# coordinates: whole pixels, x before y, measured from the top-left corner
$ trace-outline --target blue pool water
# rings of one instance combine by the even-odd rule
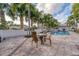
[[[56,35],[69,35],[71,34],[67,31],[57,31],[55,32],[51,32],[51,34]]]

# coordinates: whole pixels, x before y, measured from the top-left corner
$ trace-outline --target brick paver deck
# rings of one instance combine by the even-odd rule
[[[19,38],[9,39],[1,43],[0,44],[0,55],[4,55],[2,56],[7,55],[8,55],[12,56],[10,55],[15,56],[79,56],[79,34],[73,33],[73,32],[68,36],[54,36],[52,35],[51,39],[52,37],[52,46],[50,46],[49,41],[46,41],[44,45],[41,45],[40,41],[39,40],[39,45],[38,46],[40,47],[36,48],[35,49],[35,44],[31,45],[31,42],[32,38],[25,38],[21,37]]]

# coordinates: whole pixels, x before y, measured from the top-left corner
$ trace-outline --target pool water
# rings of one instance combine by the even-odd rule
[[[56,35],[69,35],[71,34],[67,31],[57,31],[55,32],[51,32],[51,34]]]

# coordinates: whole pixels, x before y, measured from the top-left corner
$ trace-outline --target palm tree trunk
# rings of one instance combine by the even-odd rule
[[[77,30],[77,20],[75,18],[75,30]]]
[[[31,22],[31,24],[30,24],[32,28],[33,24],[32,19],[30,20]]]
[[[38,29],[40,24],[38,20],[37,24],[38,22]]]
[[[5,23],[5,16],[3,11],[0,11],[0,17],[1,23]]]
[[[20,20],[20,29],[24,29],[23,17],[21,15]]]

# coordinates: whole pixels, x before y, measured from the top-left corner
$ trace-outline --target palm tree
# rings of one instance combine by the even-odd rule
[[[10,7],[7,13],[7,15],[8,15],[13,19],[15,19],[19,17],[20,19],[20,25],[21,27],[19,28],[24,29],[24,25],[23,20],[24,22],[24,16],[27,14],[25,14],[27,10],[28,12],[27,8],[27,4],[23,3],[12,3],[14,4],[10,4]]]
[[[7,29],[7,24],[5,18],[5,14],[7,10],[7,9],[9,6],[9,4],[7,3],[0,3],[0,28],[3,29]]]
[[[32,21],[38,24],[38,29],[39,27],[39,23],[40,25],[41,21],[42,12],[41,12],[36,9],[35,14],[32,19]]]
[[[0,19],[1,23],[5,23],[6,22],[5,19],[5,15],[6,9],[7,9],[9,5],[6,3],[0,3]]]
[[[30,8],[29,6],[30,11],[30,15],[31,23],[31,28],[33,24],[33,22],[37,22],[39,19],[39,17],[40,13],[39,15],[40,11],[39,13],[38,8],[37,10],[34,4],[29,4]]]
[[[69,17],[67,21],[67,26],[73,28],[75,29],[73,30],[77,30],[77,23],[75,22],[76,20],[75,21],[72,15],[70,16]]]
[[[47,26],[49,28],[58,26],[58,24],[59,24],[57,20],[53,18],[54,17],[50,14],[44,14],[43,16],[43,20],[42,21],[44,26]]]
[[[4,21],[5,23],[5,15],[4,12],[5,14],[5,9],[7,6],[7,4],[3,3],[5,4],[1,3],[0,4],[0,18],[2,22]]]
[[[24,26],[23,20],[24,21],[24,17],[26,19],[28,18],[29,19],[29,27],[30,27],[30,25],[32,26],[32,20],[35,17],[36,9],[35,6],[33,4],[29,4],[28,3],[26,4],[26,3],[14,3],[14,4],[10,4],[10,7],[7,13],[12,19],[16,19],[18,17],[20,18],[20,25],[21,25],[21,29],[25,28],[23,26]],[[30,21],[31,21],[31,22]],[[30,24],[31,23],[31,24]]]
[[[31,22],[29,22],[29,25],[31,25],[30,27],[34,26],[33,25],[33,23],[38,23],[38,27],[39,27],[39,23],[41,23],[41,21],[42,11],[38,11],[38,8],[37,10],[35,6],[37,5],[33,4],[29,4],[29,6],[28,11],[29,9],[28,16],[29,16],[28,19],[29,17]],[[27,16],[26,17],[27,19]],[[31,23],[32,24],[30,24],[30,23]]]
[[[75,23],[76,27],[79,20],[79,3],[74,3],[76,4],[73,4],[72,8],[72,12],[73,18],[75,21]]]
[[[24,22],[23,24],[24,19],[27,19],[28,17],[29,25],[29,29],[33,24],[33,22],[36,22],[41,23],[46,26],[51,26],[51,24],[56,25],[56,22],[58,21],[52,21],[55,20],[52,16],[51,14],[45,14],[42,12],[40,12],[36,9],[34,4],[30,4],[20,3],[12,3],[14,4],[9,4],[9,7],[7,11],[7,15],[8,15],[14,20],[18,18],[19,16],[20,20],[21,29],[25,28],[24,27]],[[30,21],[31,21],[31,22],[30,23]],[[53,24],[53,22],[54,22],[54,23]]]
[[[79,3],[74,3],[72,7],[72,12],[71,16],[69,16],[67,21],[67,25],[71,27],[71,26],[75,26],[77,30],[77,24],[79,20]]]

